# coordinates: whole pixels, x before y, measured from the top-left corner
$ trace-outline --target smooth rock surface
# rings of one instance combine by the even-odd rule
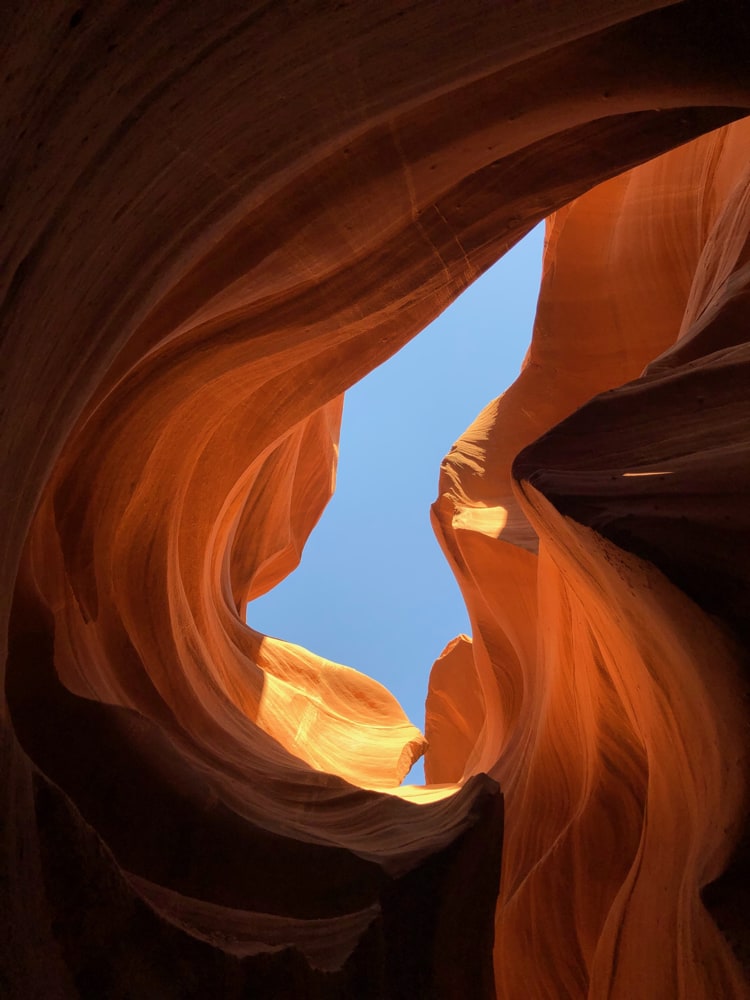
[[[396,3],[101,3],[78,7],[55,0],[10,5],[2,35],[0,320],[2,335],[0,650],[5,694],[0,715],[0,995],[16,998],[203,997],[740,997],[746,995],[747,678],[742,671],[747,634],[748,262],[750,27],[744,2],[586,1],[574,4]],[[290,573],[334,486],[342,393],[416,334],[534,224],[551,215],[534,340],[518,383],[486,408],[444,462],[432,521],[470,609],[473,636],[451,644],[433,671],[427,703],[427,744],[391,695],[369,677],[245,626],[245,603]],[[426,749],[426,788],[399,788],[412,761]]]

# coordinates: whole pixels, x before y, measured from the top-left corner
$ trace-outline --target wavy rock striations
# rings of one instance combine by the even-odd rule
[[[744,996],[745,982],[740,967],[703,907],[699,892],[719,876],[741,837],[746,813],[748,743],[741,647],[748,531],[746,462],[750,415],[740,340],[730,322],[748,288],[747,255],[750,127],[745,121],[707,136],[595,188],[557,213],[548,222],[544,272],[532,345],[518,381],[484,411],[446,459],[433,519],[471,610],[474,640],[463,642],[459,669],[445,670],[459,653],[452,648],[433,670],[428,708],[427,779],[454,781],[482,769],[499,779],[507,804],[503,872],[496,919],[496,973],[499,996],[555,996]],[[743,881],[738,870],[721,888],[720,919],[736,945],[745,948]]]
[[[585,2],[567,5],[452,3],[190,5],[160,0],[146,9],[112,0],[80,8],[49,0],[11,8],[4,37],[2,311],[2,621],[4,681],[0,767],[4,822],[0,834],[0,992],[10,997],[655,997],[747,996],[747,675],[743,673],[748,611],[748,235],[750,224],[748,22],[744,3]],[[334,486],[342,393],[404,344],[540,219],[550,216],[534,341],[517,383],[484,410],[444,461],[432,521],[470,609],[473,637],[453,641],[431,672],[425,740],[387,690],[358,672],[245,626],[245,604],[290,573]],[[429,785],[398,787],[422,751]]]

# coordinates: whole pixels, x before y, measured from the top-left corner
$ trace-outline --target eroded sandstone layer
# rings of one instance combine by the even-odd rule
[[[78,8],[49,0],[10,9],[3,45],[2,502],[2,660],[0,994],[12,997],[484,997],[709,998],[747,996],[747,807],[748,305],[750,26],[745,4],[685,2],[270,4],[101,3]],[[376,681],[244,625],[245,604],[291,571],[334,486],[342,393],[405,343],[533,225],[548,216],[548,239],[534,338],[519,381],[485,409],[444,461],[432,520],[470,609],[473,636],[452,641],[431,674],[425,739]],[[428,787],[399,788],[412,761],[425,750]]]

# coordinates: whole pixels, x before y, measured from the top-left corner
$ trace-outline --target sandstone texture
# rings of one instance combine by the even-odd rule
[[[583,2],[215,3],[10,3],[2,35],[2,151],[0,660],[4,695],[0,712],[0,996],[12,998],[587,998],[708,1000],[750,996],[747,661],[750,553],[750,27],[745,2]],[[246,604],[291,573],[334,487],[343,393],[400,348],[541,219],[547,219],[544,270],[532,342],[519,379],[496,401],[477,400],[478,417],[444,459],[431,520],[469,609],[473,634],[452,639],[431,672],[424,737],[382,686],[353,669],[245,625]],[[424,752],[427,786],[401,786],[411,764]]]

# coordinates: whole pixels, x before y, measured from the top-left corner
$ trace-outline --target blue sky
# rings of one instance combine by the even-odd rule
[[[422,333],[348,392],[344,405],[336,492],[306,545],[299,568],[274,590],[248,605],[247,619],[255,629],[303,646],[334,661],[352,666],[382,682],[399,700],[411,721],[422,729],[429,672],[435,658],[455,635],[470,629],[460,593],[430,527],[429,508],[436,497],[440,462],[451,446],[489,401],[504,391],[516,377],[529,344],[539,286],[544,227],[542,223],[469,288]],[[418,783],[424,780],[421,762],[413,768],[408,781]]]

